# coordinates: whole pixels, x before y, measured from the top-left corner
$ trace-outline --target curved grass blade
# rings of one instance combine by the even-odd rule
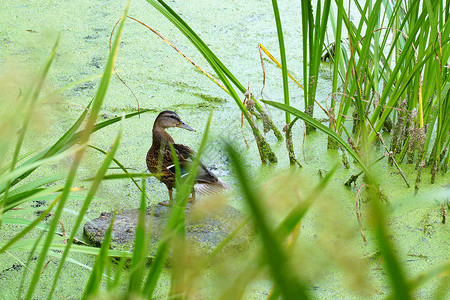
[[[17,234],[4,245],[2,246],[0,250],[0,254],[4,253],[7,250],[24,236],[28,233],[40,223],[48,214],[53,208],[59,200],[60,200],[61,196],[58,196],[46,210],[36,219],[18,234]]]
[[[107,262],[108,254],[111,241],[111,237],[115,218],[115,212],[111,219],[111,223],[107,230],[98,255],[84,291],[81,299],[85,299],[95,297],[98,293],[99,287],[103,276],[103,272]]]
[[[266,259],[271,270],[272,275],[277,286],[279,287],[284,299],[310,299],[305,285],[296,278],[292,269],[292,265],[289,264],[288,254],[283,247],[282,241],[269,226],[265,216],[259,197],[256,192],[251,186],[248,176],[244,170],[242,159],[236,150],[227,144],[226,150],[229,155],[234,167],[236,175],[240,183],[242,192],[253,214],[255,224],[257,229],[261,236],[264,247]]]
[[[22,164],[21,167],[35,163],[43,159],[51,157],[64,151],[68,149],[73,146],[80,141],[81,136],[84,134],[84,130],[77,132],[77,131],[85,119],[88,112],[87,110],[82,113],[78,119],[66,133],[52,146],[46,150],[39,153]],[[117,117],[101,122],[95,125],[92,131],[94,132],[118,122],[122,120],[122,117]],[[34,168],[27,168],[22,174],[16,175],[11,184],[12,186],[24,179],[32,173],[40,164],[36,164]],[[152,111],[148,109],[144,109],[139,111],[130,113],[123,116],[124,119],[127,119],[150,111]],[[0,190],[0,191],[4,189],[4,185]]]
[[[13,196],[21,193],[28,192],[43,186],[43,185],[47,185],[55,182],[64,178],[66,176],[62,174],[53,174],[55,175],[51,175],[38,178],[19,187],[14,189],[9,192],[9,196]]]
[[[65,248],[57,270],[55,274],[53,282],[52,287],[49,294],[49,299],[50,299],[54,291],[67,256],[70,252],[71,247],[76,234],[83,221],[85,215],[101,183],[104,176],[110,165],[119,146],[122,134],[122,130],[120,130],[109,152],[105,157],[100,167],[99,168],[80,210],[77,218],[75,223],[73,227]]]
[[[335,140],[356,160],[367,176],[371,182],[373,184],[378,187],[378,185],[374,177],[369,169],[366,165],[354,150],[335,132],[329,128],[325,126],[318,121],[306,114],[290,106],[281,103],[270,101],[263,100],[263,102],[270,105],[285,111],[288,111],[292,114],[301,119],[305,122],[327,134],[329,136]]]
[[[173,11],[163,0],[146,0],[170,21],[186,36],[205,58],[217,74],[246,119],[252,130],[258,147],[262,163],[266,163],[267,159],[271,163],[276,163],[277,159],[275,154],[267,142],[250,116],[246,107],[241,101],[238,95],[230,81],[243,93],[247,90],[238,82],[234,76],[199,37],[180,16]],[[254,98],[256,110],[262,111],[261,105]],[[273,125],[271,128],[278,138],[280,135],[277,129]]]
[[[21,193],[7,199],[7,202],[4,208],[4,212],[9,211],[23,203],[27,202],[34,201],[43,197],[50,196],[55,193],[61,191],[64,186],[62,185],[57,185],[52,187],[44,188],[39,188],[34,190]]]
[[[283,242],[293,231],[305,215],[315,200],[325,188],[337,168],[337,165],[328,173],[320,183],[305,200],[297,204],[274,231],[276,236]],[[220,300],[234,299],[238,299],[242,298],[246,287],[261,273],[266,263],[265,255],[261,252],[256,260],[256,264],[252,262],[237,276],[230,289],[220,296]]]
[[[60,201],[55,212],[55,215],[52,221],[41,253],[36,265],[35,271],[29,286],[25,299],[30,300],[33,295],[50,246],[52,242],[54,235],[53,233],[57,227],[58,221],[69,195],[70,189],[76,176],[77,170],[83,156],[85,148],[81,148],[76,154],[67,178],[65,187],[62,193]],[[80,142],[82,145],[87,144],[90,135],[95,125],[96,120],[106,94],[110,79],[114,68],[114,64],[116,59],[120,40],[128,9],[128,4],[127,4],[114,41],[100,84],[95,97],[92,103],[92,107],[86,123],[86,128],[80,136]]]
[[[28,106],[26,110],[25,117],[23,118],[23,122],[16,144],[13,154],[12,159],[10,166],[11,171],[15,168],[26,133],[31,120],[31,117],[35,110],[38,99],[42,89],[49,70],[55,56],[59,41],[60,36],[58,35],[57,39],[54,45],[49,58],[36,82],[33,90],[30,89],[27,94],[23,100],[24,105]],[[0,202],[0,227],[1,225],[1,218],[3,209],[3,205],[6,203],[6,199],[12,182],[9,179],[6,184],[3,197],[5,200]]]
[[[128,286],[128,294],[133,294],[137,295],[141,293],[143,278],[144,280],[144,269],[146,261],[148,248],[147,244],[146,229],[146,189],[145,185],[146,181],[145,178],[142,182],[141,195],[138,219],[136,230],[133,252],[133,255],[131,261],[131,269],[129,281]]]
[[[37,150],[32,150],[31,152],[27,153],[24,154],[20,156],[17,160],[19,162],[31,157],[37,153],[39,152],[38,148]],[[12,164],[10,163],[5,165],[1,168],[0,169],[0,174],[3,174],[11,169]]]
[[[19,218],[14,218],[4,217],[2,221],[6,224],[18,225],[29,226],[32,222],[31,220]],[[39,224],[35,226],[35,228],[44,230],[48,230],[48,225],[46,224]]]
[[[40,166],[48,163],[52,163],[60,160],[65,157],[69,156],[75,153],[86,146],[86,145],[82,144],[67,151],[47,158],[41,159],[30,164],[24,164],[10,172],[1,176],[0,179],[0,187],[5,188],[8,180],[14,180],[14,178],[17,178],[23,174],[27,173],[28,171],[33,170]]]

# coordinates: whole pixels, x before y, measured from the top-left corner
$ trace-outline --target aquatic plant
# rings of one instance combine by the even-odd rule
[[[447,80],[448,69],[446,65],[449,55],[447,33],[449,29],[446,11],[448,7],[443,1],[430,3],[421,6],[417,0],[407,4],[401,1],[367,1],[363,8],[357,0],[355,4],[361,16],[359,24],[354,25],[350,19],[350,6],[345,8],[342,1],[336,0],[337,18],[331,7],[331,1],[319,1],[314,9],[311,1],[302,1],[303,63],[303,85],[306,115],[313,116],[316,91],[319,78],[320,57],[325,43],[326,28],[330,17],[335,40],[327,55],[333,62],[333,77],[330,106],[326,111],[329,118],[329,128],[337,132],[339,136],[346,135],[350,146],[354,148],[365,162],[369,165],[372,145],[376,142],[383,145],[391,163],[402,173],[399,162],[415,163],[418,170],[416,185],[417,190],[422,169],[427,165],[432,167],[432,183],[438,170],[446,172],[449,164],[448,139],[449,126],[444,117],[448,112],[449,86]],[[270,149],[229,82],[234,84],[244,94],[246,89],[174,10],[163,1],[149,0],[152,5],[175,25],[197,48],[207,60],[239,107],[253,130],[263,162],[265,150]],[[284,104],[290,105],[289,97],[287,65],[281,21],[277,1],[272,1],[279,42],[283,83]],[[288,127],[286,131],[286,144],[291,164],[298,163],[295,156],[291,134],[292,128],[297,119],[291,120],[289,112],[285,111]],[[346,128],[346,119],[353,114],[353,126],[351,134]],[[330,135],[329,148],[342,147]],[[316,127],[306,122],[306,134]],[[392,133],[390,139],[381,135],[382,130]],[[347,29],[348,38],[342,39],[342,29]],[[338,91],[338,80],[343,84],[342,90]],[[255,99],[256,108],[261,112],[259,102]]]
[[[290,103],[289,96],[287,64],[283,34],[282,26],[277,0],[273,0],[272,4],[274,12],[274,16],[276,23],[280,52],[281,64],[282,74],[283,88],[284,102],[287,106]],[[288,129],[286,132],[286,145],[289,157],[290,165],[298,164],[301,168],[301,164],[296,160],[295,155],[292,138],[292,131]],[[291,121],[290,113],[286,111],[285,114],[286,126],[290,125]]]
[[[323,46],[324,45],[325,35],[329,13],[331,5],[331,0],[325,0],[322,8],[322,1],[317,1],[316,15],[314,19],[313,12],[312,1],[302,1],[301,9],[302,13],[302,30],[303,36],[302,40],[303,44],[303,80],[305,107],[305,111],[309,116],[313,116],[315,98],[319,75],[320,59]],[[307,134],[316,128],[307,123],[306,126],[306,132]]]
[[[316,18],[319,25],[312,43],[312,32],[308,33],[309,23],[313,22],[311,2],[306,1],[302,2],[302,15],[304,51],[304,88],[288,72],[288,74],[305,92],[305,101],[311,105],[305,107],[305,113],[310,116],[314,104],[315,88],[319,65],[317,49],[324,47],[323,30],[327,25],[326,21],[329,13],[335,40],[325,51],[322,60],[330,58],[333,63],[332,89],[330,94],[331,106],[325,111],[320,104],[316,102],[329,117],[329,127],[340,136],[346,134],[349,145],[358,152],[362,159],[369,163],[373,145],[383,146],[389,163],[396,166],[409,188],[409,184],[398,163],[405,162],[410,165],[415,162],[418,173],[415,187],[417,192],[423,167],[430,166],[432,184],[439,169],[446,174],[449,165],[448,152],[450,126],[443,116],[449,113],[448,103],[450,86],[448,79],[449,39],[447,38],[450,27],[448,23],[448,6],[443,1],[421,6],[417,0],[412,2],[366,1],[363,9],[358,1],[355,2],[361,17],[358,27],[350,21],[350,7],[346,10],[341,1],[336,0],[337,10],[337,20],[333,11],[329,9],[330,2],[326,0],[322,9],[320,0],[316,8]],[[328,146],[331,150],[343,145],[336,142],[335,135],[325,131],[329,135]],[[264,52],[282,69],[286,68],[285,64],[279,64],[274,57],[263,47]],[[302,116],[296,116],[306,122],[306,133],[314,126]],[[346,119],[353,119],[352,133],[347,130]],[[342,29],[345,25],[348,33],[345,44],[342,39]],[[337,84],[339,79],[343,82],[342,91],[338,92]],[[383,137],[381,130],[390,133],[390,137]],[[289,132],[297,119],[289,125]],[[313,75],[307,75],[307,66]],[[322,20],[317,19],[322,13]],[[344,155],[343,162],[347,161]]]
[[[378,139],[383,143],[381,129],[390,132],[389,159],[390,164],[397,162],[415,163],[419,173],[416,182],[420,181],[420,173],[425,166],[431,166],[433,184],[438,169],[447,172],[448,166],[449,125],[444,116],[450,114],[448,71],[447,65],[450,52],[449,37],[450,29],[448,14],[449,6],[442,1],[425,1],[424,5],[420,5],[420,1],[405,2],[377,1],[367,1],[363,8],[356,2],[361,19],[357,27],[352,23],[344,12],[343,4],[338,2],[340,17],[348,32],[348,45],[351,57],[343,61],[346,67],[345,71],[335,66],[345,83],[339,108],[334,119],[337,132],[344,132],[345,118],[353,105],[355,115],[358,120],[353,129],[354,135],[347,137],[353,139],[356,147],[366,148]],[[341,42],[336,38],[336,46]],[[335,64],[342,63],[336,59]]]
[[[332,199],[320,197],[337,168],[328,172],[318,185],[304,191],[294,170],[285,175],[281,174],[265,189],[257,189],[239,151],[229,144],[223,146],[230,158],[238,188],[237,193],[248,206],[249,222],[253,224],[257,232],[254,245],[240,257],[218,256],[240,228],[240,224],[208,257],[194,257],[193,262],[186,262],[187,245],[184,227],[184,211],[195,176],[191,173],[186,181],[177,180],[176,205],[172,208],[167,226],[154,256],[149,253],[148,238],[151,234],[145,224],[147,193],[144,179],[140,185],[139,219],[132,253],[110,249],[112,226],[107,232],[101,249],[77,244],[76,234],[101,182],[112,179],[143,179],[150,175],[129,173],[114,157],[121,141],[121,129],[107,152],[90,145],[105,155],[97,169],[80,207],[75,223],[71,226],[69,235],[57,230],[61,213],[67,205],[70,193],[77,189],[75,177],[92,133],[124,119],[147,111],[143,110],[98,123],[98,116],[111,77],[126,14],[125,9],[98,90],[88,109],[84,111],[70,128],[52,146],[42,149],[38,154],[30,153],[22,154],[22,146],[31,125],[29,118],[43,102],[42,87],[57,49],[56,45],[36,82],[26,91],[9,117],[0,122],[0,159],[11,158],[11,162],[6,161],[0,170],[0,224],[24,224],[25,228],[0,244],[0,255],[8,255],[11,250],[22,250],[28,254],[21,285],[16,298],[33,299],[36,295],[36,289],[49,262],[48,257],[56,257],[58,265],[51,284],[42,296],[52,300],[56,295],[56,286],[64,284],[61,276],[64,264],[71,262],[69,255],[76,252],[97,256],[91,266],[76,262],[91,269],[89,278],[80,289],[80,295],[70,295],[87,299],[117,299],[169,297],[186,299],[199,297],[225,299],[242,299],[252,285],[263,279],[274,287],[266,298],[307,299],[315,297],[314,284],[321,274],[336,271],[335,266],[356,284],[352,289],[367,297],[374,295],[362,265],[369,264],[368,259],[350,251],[351,237],[346,237],[347,232],[336,233],[336,227],[344,222],[332,214],[339,210],[332,206]],[[388,211],[379,200],[378,189],[368,189],[368,221],[374,237],[374,247],[381,254],[382,268],[390,282],[385,284],[389,289],[386,293],[390,299],[411,299],[419,288],[431,280],[442,279],[433,291],[438,299],[448,297],[448,276],[450,265],[448,261],[435,266],[411,278],[403,266],[388,227]],[[267,102],[307,122],[330,136],[348,151],[370,178],[371,173],[364,160],[334,131],[303,112],[294,109],[287,104]],[[295,237],[302,232],[301,223],[314,208],[319,209],[318,220],[324,222],[330,221],[331,233],[322,230],[311,246],[306,239],[296,242]],[[33,221],[18,212],[19,218],[8,215],[16,208],[32,201],[50,198],[50,202]],[[39,178],[31,176],[35,171],[70,157],[70,172]],[[206,142],[211,121],[210,116],[194,164],[198,164]],[[215,284],[212,290],[202,290],[205,274],[212,274]],[[112,162],[120,166],[123,173],[106,175]],[[158,281],[168,281],[168,290],[158,290]],[[170,254],[173,261],[173,268],[164,270],[164,266]],[[39,255],[34,270],[30,269],[32,258]],[[286,203],[286,209],[269,209]],[[43,220],[52,212],[48,225]],[[33,275],[28,281],[25,275],[29,272]],[[151,265],[147,268],[147,259],[152,259]],[[180,177],[179,165],[175,174]],[[278,219],[274,218],[275,213],[281,215]]]
[[[448,169],[449,124],[444,116],[450,113],[449,99],[448,62],[450,53],[449,38],[450,28],[448,16],[448,4],[443,1],[425,1],[424,5],[420,5],[420,1],[407,2],[403,1],[392,2],[381,1],[366,1],[363,8],[357,0],[355,4],[361,17],[359,24],[353,24],[349,17],[350,7],[346,9],[341,1],[335,1],[338,8],[337,22],[332,24],[335,40],[332,58],[334,66],[332,98],[329,116],[330,120],[330,128],[334,128],[339,135],[344,134],[363,155],[369,152],[371,145],[377,142],[384,145],[390,164],[405,162],[409,164],[415,163],[418,174],[416,181],[416,190],[423,167],[430,166],[432,174],[431,180],[433,184],[438,169],[445,173]],[[346,119],[353,112],[354,121],[352,135],[345,129]],[[347,54],[344,48],[341,35],[343,25],[347,30]],[[338,75],[342,80],[344,85],[341,93],[337,93],[336,86]],[[390,132],[389,146],[384,142],[381,131]],[[340,95],[340,102],[334,101]]]

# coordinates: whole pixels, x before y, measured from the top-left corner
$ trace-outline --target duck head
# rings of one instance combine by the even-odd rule
[[[161,128],[165,129],[171,127],[177,127],[186,129],[190,131],[195,131],[195,130],[181,120],[181,119],[175,112],[171,111],[164,111],[160,113],[156,119],[154,124],[154,128]]]

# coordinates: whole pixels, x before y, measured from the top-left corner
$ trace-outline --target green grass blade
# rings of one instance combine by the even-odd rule
[[[50,196],[57,192],[62,190],[63,186],[64,185],[56,185],[46,188],[40,188],[33,190],[21,193],[11,197],[8,197],[7,202],[4,208],[4,212],[9,211],[14,208],[26,202],[34,201],[43,197]]]
[[[371,202],[372,214],[373,214],[372,218],[375,223],[375,233],[379,247],[382,253],[387,275],[389,278],[395,299],[411,299],[411,292],[410,285],[407,283],[405,274],[400,261],[395,253],[394,246],[390,237],[389,231],[386,225],[387,221],[385,217],[384,209],[379,201],[373,201],[373,198]]]
[[[274,13],[275,18],[279,44],[282,75],[283,86],[284,102],[287,105],[289,105],[289,91],[288,82],[287,69],[287,65],[283,33],[281,21],[277,0],[272,0],[272,5]],[[286,124],[290,124],[290,116],[289,112],[285,112],[286,118]]]
[[[145,113],[151,111],[150,109],[143,109],[138,111],[127,114],[104,121],[94,125],[92,131],[92,133],[118,122],[122,120],[122,119],[126,119]],[[79,138],[84,134],[84,131],[80,131],[71,141],[72,143],[75,139],[75,141]]]
[[[344,70],[342,49],[341,46],[342,24],[343,13],[342,4],[342,0],[338,0],[337,7],[338,8],[337,15],[337,20],[338,21],[334,22],[334,12],[332,9],[330,12],[330,16],[333,30],[335,37],[335,54],[333,68],[332,94],[335,94],[337,90],[337,80],[340,69]],[[335,102],[336,96],[331,98],[331,107],[334,113]]]
[[[328,173],[320,183],[305,200],[295,206],[285,218],[281,222],[274,231],[275,235],[283,242],[293,231],[297,225],[302,219],[305,216],[311,205],[324,189],[337,168],[337,165]],[[246,288],[264,269],[266,262],[266,254],[261,252],[256,261],[256,265],[253,261],[236,276],[236,279],[231,286],[231,288],[222,295],[221,295],[219,299],[224,300],[238,298],[242,298]]]
[[[96,256],[105,255],[110,258],[118,258],[116,257],[125,258],[132,258],[132,253],[125,251],[108,249],[107,253],[103,254],[101,248],[82,245],[72,245],[71,252]],[[59,243],[55,243],[49,246],[52,251],[48,254],[59,258],[61,257],[60,253],[53,253],[56,251],[60,252],[64,250],[66,244]],[[58,237],[57,239],[62,241],[68,238],[66,237]],[[37,249],[42,249],[42,247],[38,247]]]
[[[27,272],[27,270],[31,268],[29,267],[36,251],[37,245],[38,247],[39,242],[43,237],[45,233],[43,230],[39,235],[36,242],[30,250],[28,250],[28,256],[26,264],[25,263],[26,269],[24,269],[19,288],[18,287],[17,299],[19,299],[23,298],[23,290],[25,285],[25,281]]]
[[[209,48],[188,25],[182,18],[178,15],[162,0],[146,0],[177,27],[192,43],[199,51],[209,63],[216,73],[241,111],[246,120],[250,126],[254,135],[258,147],[262,162],[266,164],[267,160],[271,163],[276,163],[277,159],[269,144],[268,144],[249,114],[246,107],[241,101],[233,86],[230,82],[230,79],[236,87],[238,87],[242,94],[245,92],[245,88],[239,83],[231,73]],[[262,109],[259,103],[255,99],[255,106],[258,110]],[[272,127],[273,131],[277,130],[273,125]]]
[[[67,178],[65,187],[51,223],[49,232],[47,235],[43,249],[36,265],[35,271],[29,286],[25,299],[30,300],[33,295],[42,269],[50,246],[54,237],[53,234],[57,226],[59,218],[66,202],[72,185],[76,175],[78,167],[84,154],[84,148],[81,148],[76,154]],[[102,79],[93,102],[87,122],[85,131],[80,138],[80,142],[82,145],[87,144],[90,134],[92,131],[105,96],[106,92],[114,67],[114,63],[117,56],[118,48],[123,28],[126,19],[126,15],[128,8],[127,4],[122,20],[119,25],[111,50]]]
[[[237,79],[232,73],[214,53],[203,41],[191,27],[163,1],[159,0],[146,0],[161,13],[179,29],[193,44],[217,72],[215,65],[219,68],[224,75],[229,78],[232,83],[237,87],[242,94],[245,93],[246,89]],[[257,101],[255,104],[260,107],[259,103]]]
[[[26,161],[22,166],[23,166],[35,163],[40,160],[60,153],[66,150],[74,145],[79,142],[81,137],[85,131],[76,132],[81,125],[83,121],[84,121],[88,111],[84,111],[73,125],[53,146],[48,149],[43,151],[35,156]],[[92,131],[94,132],[118,122],[122,120],[122,117],[117,117],[101,122],[95,125]],[[21,181],[31,174],[37,167],[26,170],[27,171],[17,176],[11,185]],[[145,109],[135,112],[124,115],[125,119],[133,117],[152,110]]]
[[[289,263],[288,255],[284,249],[282,241],[275,235],[273,230],[269,226],[259,199],[260,199],[255,190],[251,188],[250,180],[244,169],[242,159],[235,149],[228,145],[227,150],[234,167],[236,175],[239,180],[241,189],[250,208],[253,214],[256,227],[261,236],[266,254],[266,258],[270,267],[274,279],[282,294],[284,299],[308,299],[309,297],[305,286],[294,276],[295,272],[290,268],[292,267]]]
[[[17,161],[19,162],[29,158],[35,155],[40,151],[38,150],[34,150],[32,151],[24,154],[19,157]],[[0,174],[3,174],[9,171],[10,171],[12,164],[10,163],[5,165],[1,168],[0,169]]]
[[[2,246],[0,250],[0,254],[4,253],[7,250],[20,240],[23,237],[38,225],[48,214],[53,208],[59,200],[61,198],[58,196],[46,210],[36,219],[18,234],[17,234],[12,238],[4,245]]]
[[[115,218],[115,214],[113,214],[110,225],[107,230],[101,247],[100,252],[96,260],[92,271],[89,278],[85,289],[83,293],[82,299],[86,299],[88,298],[95,297],[98,293],[99,288],[103,277],[103,272],[107,262],[109,249],[111,241],[111,236],[114,222]]]
[[[308,53],[308,30],[312,30],[309,27],[310,17],[312,20],[312,12],[311,1],[310,0],[306,1],[301,1],[302,27],[302,33],[303,39],[302,37],[303,47],[302,46],[303,54],[303,80],[305,109],[307,109],[308,103],[308,93],[309,89],[308,78],[308,59],[307,61]],[[313,22],[313,20],[310,21]]]
[[[173,213],[176,217],[173,218],[172,234],[171,243],[172,249],[171,253],[173,266],[170,286],[169,297],[176,298],[183,293],[182,287],[184,286],[183,282],[184,278],[184,265],[183,261],[186,251],[185,242],[185,217],[184,213],[187,203],[189,194],[193,187],[193,183],[191,179],[184,182],[181,181],[181,169],[175,148],[170,144],[171,153],[175,167],[176,187],[177,193]],[[196,174],[197,167],[191,169],[191,173]]]
[[[301,119],[305,122],[327,134],[329,136],[333,138],[337,142],[355,159],[366,174],[370,181],[377,186],[377,182],[369,169],[366,165],[354,150],[335,132],[318,121],[306,114],[290,106],[287,106],[284,104],[276,102],[263,100],[263,102],[270,105],[283,110],[288,111],[295,116]]]
[[[43,185],[47,185],[55,182],[64,178],[66,176],[62,174],[55,174],[53,175],[46,176],[39,178],[38,178],[19,187],[14,189],[9,192],[9,196],[13,196],[18,194],[36,189],[43,186]]]
[[[68,240],[57,270],[55,274],[51,290],[50,290],[48,298],[51,299],[60,275],[67,257],[70,252],[71,247],[76,234],[83,221],[83,219],[101,183],[103,178],[109,167],[120,144],[122,134],[122,130],[120,130],[114,142],[99,168],[86,197],[80,209],[79,213]]]
[[[5,224],[17,225],[28,226],[33,222],[31,220],[19,218],[14,218],[5,217],[4,216],[3,221]],[[37,224],[35,227],[35,228],[43,230],[48,230],[48,225],[44,224]]]
[[[322,12],[321,18],[317,18],[316,21],[317,22],[315,31],[316,39],[314,46],[314,51],[310,59],[313,60],[314,68],[313,73],[309,75],[314,77],[314,89],[315,91],[317,86],[318,80],[317,80],[319,73],[320,63],[322,50],[324,46],[325,36],[331,4],[331,0],[325,0]],[[314,96],[310,95],[311,102],[314,102],[315,94],[313,92]],[[319,11],[317,11],[318,17],[319,15]]]
[[[379,132],[381,128],[383,120],[385,119],[384,115],[387,116],[390,111],[389,107],[394,107],[397,98],[391,100],[391,94],[394,94],[391,89],[384,89],[384,90],[380,98],[380,103],[375,109],[370,120],[372,124],[375,124],[375,129]],[[386,86],[394,86],[394,82],[398,80],[403,83],[405,80],[401,78],[397,78],[397,76],[403,68],[402,62],[407,60],[407,59],[411,53],[408,51],[403,51],[398,58],[397,63],[392,72]],[[420,24],[421,24],[425,21],[426,15],[425,13],[422,13],[418,20],[416,25],[410,34],[412,36],[416,35],[420,28]],[[389,96],[389,102],[387,103],[387,107],[383,113],[383,116],[381,117],[379,122],[376,122],[383,106],[388,98]],[[412,49],[412,45],[415,39],[410,38],[406,40],[405,49]],[[375,141],[375,134],[373,131],[370,137],[369,136],[369,141]],[[396,85],[396,89],[398,89],[400,85]]]
[[[146,241],[146,201],[145,184],[146,180],[144,179],[142,180],[141,197],[139,212],[138,221],[136,229],[135,241],[134,243],[133,254],[131,262],[131,269],[129,282],[128,287],[128,294],[140,294],[144,277],[144,269],[146,261],[147,244]]]
[[[36,82],[33,92],[31,90],[27,92],[25,98],[21,101],[26,108],[25,115],[23,119],[23,123],[19,133],[12,157],[10,165],[10,170],[13,171],[16,165],[29,124],[30,124],[31,118],[34,113],[39,96],[42,89],[49,70],[55,56],[59,41],[59,34],[52,50],[49,58]],[[1,189],[3,193],[2,198],[3,198],[0,202],[0,229],[1,225],[3,210],[3,208],[6,203],[8,195],[9,190],[11,186],[12,180],[10,179],[5,182],[5,187]]]

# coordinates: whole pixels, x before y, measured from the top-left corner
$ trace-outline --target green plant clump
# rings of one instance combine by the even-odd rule
[[[89,267],[89,278],[78,287],[77,299],[150,299],[164,297],[179,299],[238,299],[247,297],[262,280],[270,287],[261,298],[274,299],[308,299],[317,297],[315,288],[323,274],[341,273],[353,283],[352,291],[362,297],[379,296],[380,292],[373,288],[366,273],[371,260],[352,251],[351,233],[334,231],[343,228],[343,221],[333,217],[340,208],[332,207],[332,200],[321,196],[336,171],[337,167],[328,172],[317,185],[303,194],[294,169],[284,177],[276,177],[266,190],[256,188],[240,153],[231,143],[224,143],[224,150],[229,157],[238,190],[237,194],[246,204],[250,221],[257,233],[253,246],[234,257],[226,258],[220,255],[227,244],[241,228],[242,223],[208,255],[196,258],[190,251],[185,232],[185,211],[196,174],[192,172],[182,180],[180,167],[175,158],[177,193],[163,236],[157,245],[155,255],[150,256],[148,242],[150,234],[145,222],[147,200],[146,175],[130,173],[114,158],[123,134],[120,128],[109,150],[104,151],[89,143],[92,132],[148,111],[144,110],[99,122],[99,115],[112,74],[128,10],[128,5],[119,24],[99,86],[88,108],[54,144],[37,152],[23,154],[22,146],[29,130],[31,117],[44,102],[43,85],[57,51],[58,40],[36,81],[21,96],[9,117],[0,122],[0,226],[19,225],[25,227],[0,244],[0,256],[11,255],[11,251],[25,251],[28,256],[19,290],[10,292],[21,299],[56,298],[65,264],[77,262],[70,258],[70,254],[79,253],[95,256]],[[264,102],[286,112],[286,122],[291,123],[290,114],[327,134],[352,156],[366,175],[368,207],[368,224],[375,244],[374,256],[379,255],[386,281],[384,295],[392,299],[412,299],[417,291],[430,281],[439,282],[433,292],[437,300],[448,296],[450,265],[449,260],[411,278],[403,264],[388,227],[389,213],[380,199],[380,189],[371,171],[368,150],[389,118],[395,121],[391,141],[391,161],[415,160],[422,169],[426,160],[435,174],[437,169],[447,170],[449,163],[450,122],[448,116],[450,112],[448,69],[450,27],[448,23],[449,3],[426,1],[420,6],[419,1],[405,2],[367,1],[364,7],[356,4],[362,16],[357,28],[348,19],[341,0],[336,0],[338,15],[337,32],[341,32],[342,23],[347,27],[350,57],[346,62],[340,39],[336,43],[334,84],[339,76],[344,83],[342,100],[332,107],[329,127],[313,118],[310,107],[314,102],[315,83],[309,85],[309,95],[305,97],[306,113],[291,107],[287,90],[286,59],[282,60],[285,103]],[[78,244],[76,236],[101,183],[110,179],[131,179],[140,191],[139,214],[133,251],[129,252],[110,249],[113,219],[100,248]],[[177,14],[161,0],[148,0],[195,43],[219,76],[251,126],[257,140],[262,161],[277,162],[269,145],[262,136],[232,87],[231,82],[244,92],[235,78]],[[83,157],[88,147],[103,154],[103,160],[90,180],[74,223],[66,234],[57,230],[60,218],[73,191]],[[317,4],[316,23],[312,20],[312,6],[310,1],[304,1],[302,19],[309,27],[303,31],[315,52],[308,72],[309,76],[318,76],[317,47],[322,45],[331,3]],[[59,163],[63,160],[70,160],[68,173],[36,178],[32,176],[36,170]],[[312,243],[304,236],[302,224],[315,221],[320,225],[333,227],[329,236],[324,229],[322,237],[311,237]],[[42,199],[51,200],[33,220],[17,209],[24,205]],[[55,257],[56,265],[52,280],[46,283],[45,295],[37,291],[50,257]],[[196,170],[205,147],[212,119],[211,112],[192,169]],[[345,118],[353,110],[359,122],[351,136],[345,127]],[[279,219],[275,219],[276,209],[269,211],[269,203],[275,199],[280,206],[289,202]],[[106,175],[114,161],[124,173]],[[388,34],[378,35],[385,26],[393,35],[393,42],[387,48]],[[354,148],[342,138],[342,132],[355,141]],[[281,49],[283,42],[281,24],[277,22]],[[280,20],[277,3],[273,0],[275,17]],[[164,268],[170,256],[172,268]],[[382,4],[385,12],[379,15]],[[205,290],[206,284],[213,286]]]

